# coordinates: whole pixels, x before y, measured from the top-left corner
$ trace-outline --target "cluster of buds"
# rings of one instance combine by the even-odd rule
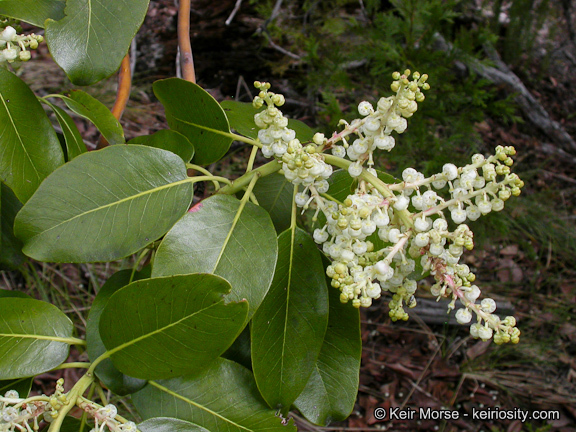
[[[0,66],[20,61],[27,61],[31,59],[31,54],[29,50],[38,48],[38,46],[43,40],[43,36],[34,34],[26,35],[18,34],[16,28],[8,24],[12,24],[7,20],[0,20]]]
[[[340,300],[345,303],[351,300],[354,307],[370,307],[372,300],[380,297],[384,290],[400,296],[391,301],[390,316],[395,320],[409,318],[402,308],[402,301],[406,301],[409,305],[416,304],[413,295],[416,291],[416,282],[407,277],[415,270],[415,260],[406,257],[403,252],[408,236],[404,229],[398,229],[396,223],[390,219],[395,216],[390,206],[390,201],[386,199],[376,190],[365,183],[366,191],[358,191],[353,195],[349,195],[343,204],[332,204],[337,210],[326,214],[326,223],[323,228],[317,228],[314,233],[314,240],[321,245],[325,254],[332,259],[332,263],[327,269],[327,274],[332,280],[332,286],[341,290]]]
[[[64,392],[63,379],[59,379],[56,384],[56,389],[54,394],[50,396],[43,395],[26,398],[21,398],[16,390],[8,390],[4,396],[0,396],[1,407],[0,412],[0,432],[35,432],[39,430],[39,423],[43,420],[49,424],[61,415],[60,410],[66,405],[72,402],[67,399],[69,394]],[[118,416],[116,407],[112,404],[101,406],[80,396],[75,403],[94,419],[95,426],[90,432],[104,432],[106,427],[110,432],[138,432],[136,424],[125,420]]]
[[[266,103],[266,108],[254,116],[255,124],[260,128],[258,138],[262,144],[262,151],[265,157],[275,157],[282,165],[282,172],[289,181],[296,185],[303,185],[306,189],[296,197],[297,204],[301,207],[306,207],[311,200],[306,191],[310,189],[318,193],[323,193],[327,191],[329,186],[327,180],[331,176],[333,169],[331,165],[327,164],[321,151],[326,140],[323,134],[315,134],[313,143],[304,146],[295,136],[295,131],[288,128],[288,120],[277,107],[282,106],[285,101],[283,96],[269,91],[270,83],[255,82],[254,84],[260,91],[252,103],[255,108],[262,108]]]
[[[340,122],[346,125],[348,131],[352,131],[358,136],[350,145],[344,136],[342,139],[343,145],[332,145],[332,153],[339,157],[347,157],[352,161],[356,161],[348,169],[351,176],[356,177],[361,173],[363,164],[366,160],[370,168],[373,164],[373,152],[377,149],[389,151],[395,147],[395,140],[391,132],[403,133],[407,127],[407,119],[415,113],[418,107],[418,102],[422,102],[426,98],[421,90],[427,90],[431,87],[427,84],[428,75],[414,72],[410,81],[410,70],[406,70],[402,76],[398,71],[393,74],[394,81],[391,86],[392,90],[397,94],[393,96],[380,98],[375,110],[371,103],[364,101],[359,104],[358,110],[363,119],[358,119],[349,124],[343,121]]]
[[[2,408],[0,410],[0,431],[5,432],[12,432],[16,430],[32,432],[32,430],[37,431],[39,428],[39,422],[50,410],[49,405],[47,401],[42,401],[32,400],[28,401],[20,398],[17,390],[8,390],[0,400]]]
[[[116,405],[109,404],[102,407],[88,400],[83,400],[77,404],[81,408],[94,419],[94,428],[89,432],[102,432],[106,430],[106,428],[111,432],[137,432],[139,431],[135,423],[130,421],[119,421]]]
[[[331,262],[327,269],[333,287],[340,290],[340,300],[344,303],[351,302],[354,307],[368,307],[386,292],[390,293],[389,314],[392,320],[408,320],[405,307],[413,308],[416,304],[417,280],[428,272],[436,279],[430,293],[439,298],[450,298],[449,310],[455,309],[457,300],[464,306],[456,312],[456,319],[463,324],[471,323],[474,313],[478,319],[471,327],[471,335],[482,340],[494,339],[495,343],[518,342],[520,332],[513,317],[500,318],[495,314],[496,304],[489,297],[476,304],[481,290],[474,284],[475,276],[468,266],[459,262],[464,251],[474,247],[473,233],[464,222],[468,219],[472,221],[492,211],[500,211],[511,196],[518,196],[524,184],[510,169],[515,151],[513,147],[497,146],[495,155],[487,157],[477,154],[472,157],[472,163],[462,167],[446,164],[441,172],[428,178],[413,168],[404,169],[401,182],[387,184],[379,180],[374,165],[373,152],[377,149],[389,151],[396,145],[392,133],[404,133],[409,119],[424,99],[423,90],[428,90],[427,76],[405,70],[403,74],[395,71],[391,88],[396,95],[381,98],[375,108],[368,102],[360,102],[358,109],[362,118],[349,123],[341,121],[345,128],[328,139],[317,133],[311,143],[303,145],[288,127],[288,121],[277,108],[284,102],[284,98],[268,91],[270,87],[267,83],[254,83],[261,93],[254,99],[254,107],[261,108],[265,103],[268,107],[255,116],[255,124],[261,128],[258,135],[265,156],[274,156],[282,166],[281,173],[297,187],[304,186],[304,190],[295,195],[296,206],[317,208],[314,221],[321,210],[325,219],[323,226],[314,230],[313,236]],[[337,202],[327,195],[332,167],[326,160],[348,170],[351,177],[358,179],[357,189],[342,202]],[[329,148],[334,155],[329,158],[322,153]]]

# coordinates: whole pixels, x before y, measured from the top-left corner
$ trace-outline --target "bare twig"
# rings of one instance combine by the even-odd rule
[[[300,56],[285,49],[275,43],[272,39],[269,33],[267,28],[268,24],[274,20],[279,14],[280,10],[283,0],[277,0],[270,16],[261,26],[257,32],[264,34],[269,42],[270,46],[283,54],[288,56],[296,60],[300,60],[301,58]]]
[[[494,62],[495,67],[487,66],[481,63],[477,60],[463,53],[459,53],[463,63],[479,75],[495,84],[501,85],[505,87],[511,92],[516,94],[515,100],[528,119],[538,128],[553,140],[560,147],[564,150],[570,153],[576,153],[576,142],[564,128],[560,123],[552,119],[546,110],[534,96],[530,93],[518,76],[511,71],[508,67],[500,58],[497,52],[490,47],[486,46],[485,50],[490,59]],[[454,48],[439,34],[435,34],[437,48],[443,51],[449,51]]]
[[[270,17],[268,18],[264,24],[265,27],[279,15],[280,10],[283,0],[277,0],[273,9]]]
[[[130,65],[131,75],[134,76],[137,58],[137,45],[136,38],[134,38],[131,43],[130,52]]]
[[[114,105],[111,111],[113,116],[118,120],[121,118],[127,104],[130,95],[131,87],[131,74],[130,53],[127,53],[123,59],[120,68],[118,78],[118,86],[116,98]],[[109,144],[105,138],[101,136],[98,143],[97,148],[98,149],[108,146]]]
[[[225,23],[227,26],[231,23],[235,16],[238,11],[239,10],[243,0],[237,0],[235,5],[231,13],[227,19],[226,19]]]
[[[193,83],[196,83],[196,79],[190,37],[190,0],[179,0],[178,25],[178,38],[180,59],[180,63],[182,70],[182,75],[184,79]]]
[[[264,33],[266,34],[270,46],[283,54],[288,56],[296,60],[300,60],[301,58],[300,56],[289,51],[274,43],[267,30],[268,29],[264,29]]]
[[[243,76],[241,75],[240,75],[238,80],[237,85],[235,96],[235,100],[239,102],[240,98],[241,89],[244,88],[248,97],[251,102],[252,98],[252,93],[250,89]]]
[[[543,143],[538,147],[543,153],[548,154],[556,158],[560,158],[564,161],[570,162],[571,164],[576,165],[576,157],[557,147],[549,143]]]

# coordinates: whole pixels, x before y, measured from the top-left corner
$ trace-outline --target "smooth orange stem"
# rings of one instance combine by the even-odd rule
[[[123,59],[120,68],[118,78],[118,86],[116,98],[114,105],[111,111],[114,117],[119,121],[125,109],[130,95],[132,78],[131,76],[130,57],[129,52]],[[101,136],[97,146],[98,149],[108,146],[109,144],[105,138]]]
[[[116,100],[114,105],[112,109],[112,113],[117,120],[121,120],[120,119],[123,113],[127,104],[130,95],[132,76],[131,78],[130,56],[128,53],[123,59],[121,65],[119,73],[118,84],[118,88]]]
[[[180,61],[183,79],[196,84],[196,79],[191,45],[190,36],[190,0],[179,0],[178,32],[178,38],[180,53]]]

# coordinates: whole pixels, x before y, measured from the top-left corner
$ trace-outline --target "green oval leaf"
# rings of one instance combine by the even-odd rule
[[[64,9],[66,4],[66,0],[0,0],[0,15],[2,15],[27,22],[38,27],[43,27],[46,19],[59,20],[64,17]]]
[[[133,401],[143,418],[150,418],[160,416],[174,417],[194,423],[214,432],[296,432],[296,428],[291,424],[284,424],[266,404],[261,398],[252,375],[247,369],[229,360],[217,359],[205,369],[194,374],[163,381],[149,383],[144,389],[132,396]]]
[[[250,344],[250,330],[249,326],[246,326],[227,351],[222,354],[221,357],[228,359],[240,364],[250,370],[251,370],[252,366]]]
[[[67,157],[68,161],[83,153],[87,152],[87,149],[78,129],[72,118],[61,108],[45,100],[44,101],[54,112],[57,120],[60,125],[65,140]]]
[[[318,357],[326,329],[328,317],[328,292],[321,258],[318,248],[310,236],[299,228],[286,230],[278,237],[279,249],[277,267],[270,290],[254,317],[251,329],[252,366],[258,387],[263,397],[272,408],[280,408],[286,414],[295,400],[305,387]]]
[[[274,173],[258,180],[254,187],[253,192],[257,198],[259,205],[265,209],[270,215],[272,221],[278,233],[285,231],[290,226],[291,220],[291,211],[293,199],[293,184],[287,180],[282,174]]]
[[[192,199],[193,187],[186,174],[185,165],[179,157],[168,151],[137,145],[111,146],[101,150],[82,154],[63,166],[46,179],[36,193],[16,216],[15,233],[24,243],[23,253],[41,261],[66,262],[87,262],[116,260],[134,253],[166,233],[186,211]]]
[[[164,149],[176,154],[182,158],[184,162],[191,162],[190,161],[194,155],[194,147],[185,136],[173,130],[161,130],[151,135],[137,137],[129,141],[130,144],[140,144],[152,147]]]
[[[170,128],[186,136],[195,148],[194,162],[201,165],[205,165],[218,161],[229,149],[232,139],[227,118],[217,101],[208,93],[196,84],[177,78],[156,81],[153,85],[153,90],[156,96],[165,108],[166,116]]]
[[[91,306],[86,327],[86,333],[87,351],[90,359],[92,362],[107,351],[100,336],[99,327],[101,315],[111,296],[120,289],[129,284],[132,276],[132,270],[121,270],[110,277],[98,292]],[[120,372],[113,364],[109,358],[104,360],[96,367],[95,372],[97,376],[104,384],[109,389],[115,393],[122,396],[132,393],[141,389],[146,383],[146,381],[126,375]],[[134,272],[134,280],[138,280],[149,277],[149,272]]]
[[[66,17],[58,21],[49,20],[46,24],[46,39],[52,56],[58,65],[63,69],[74,84],[81,85],[91,85],[113,74],[118,68],[129,47],[132,40],[144,20],[148,6],[149,0],[67,0],[65,11]]]
[[[360,364],[362,351],[362,346],[360,328],[360,314],[358,309],[354,308],[349,304],[342,304],[339,299],[339,289],[329,288],[329,313],[328,326],[317,362],[306,386],[293,405],[312,423],[324,426],[333,421],[340,421],[346,419],[352,411],[358,394]]]
[[[9,298],[7,297],[14,298],[12,297],[19,298],[32,298],[23,292],[14,290],[0,289],[0,290],[0,298]]]
[[[75,342],[71,339],[73,328],[72,322],[56,307],[48,303],[28,298],[9,297],[0,299],[0,345],[2,349],[2,356],[0,356],[0,379],[5,380],[33,376],[48,371],[62,364],[67,358],[70,344]]]
[[[0,135],[0,179],[10,187],[21,202],[26,202],[32,195],[41,183],[51,172],[64,163],[64,156],[57,137],[51,124],[42,107],[29,87],[19,78],[4,68],[0,68],[0,124],[2,128]]]
[[[259,129],[254,122],[254,115],[265,108],[256,109],[251,103],[245,103],[231,100],[227,100],[220,103],[230,123],[230,127],[237,131],[240,134],[255,139],[257,138]],[[293,129],[296,133],[296,137],[302,142],[311,141],[316,131],[299,120],[288,119],[288,128]]]
[[[6,380],[0,381],[0,395],[4,396],[6,392],[10,390],[16,390],[21,398],[27,398],[30,392],[34,377],[26,377],[13,380]]]
[[[234,303],[228,302],[228,294],[231,288],[227,281],[215,275],[203,274],[193,274],[145,280],[134,282],[113,294],[102,313],[100,320],[100,335],[115,366],[122,372],[135,377],[146,379],[168,378],[185,374],[204,368],[228,348],[243,328],[248,308],[245,301]]]
[[[58,95],[51,95],[61,99],[65,102],[69,109],[80,116],[92,122],[102,134],[109,144],[121,144],[125,142],[124,133],[122,127],[117,119],[112,114],[110,110],[102,103],[90,95],[80,90],[72,90],[68,96]]]
[[[81,420],[71,416],[66,416],[63,421],[58,430],[60,432],[77,432],[81,430],[82,424]],[[41,430],[41,432],[49,432],[50,428],[50,423],[46,427]]]
[[[202,427],[186,421],[174,418],[162,417],[154,417],[139,424],[137,429],[141,432],[211,432]]]
[[[16,197],[10,188],[1,182],[0,191],[0,228],[1,232],[0,241],[0,269],[8,268],[9,269],[14,269],[20,265],[25,260],[25,256],[21,252],[22,246],[22,242],[15,237],[13,229],[16,215],[23,205],[20,202]]]
[[[235,301],[248,300],[249,304],[248,320],[250,319],[266,295],[273,277],[277,254],[276,234],[269,216],[263,209],[249,202],[244,205],[234,197],[225,195],[216,195],[203,201],[196,206],[176,224],[164,238],[157,251],[153,266],[152,277],[197,273],[212,273],[220,276],[229,281],[233,288],[229,299]],[[259,271],[253,271],[256,265]]]

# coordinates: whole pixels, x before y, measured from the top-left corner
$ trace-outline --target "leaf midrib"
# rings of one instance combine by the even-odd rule
[[[150,384],[162,391],[176,398],[181,400],[202,410],[207,412],[212,415],[238,428],[246,431],[253,432],[253,430],[243,426],[227,418],[205,406],[197,403],[196,402],[177,393],[159,384],[155,381],[149,381],[149,385]]]
[[[25,339],[46,340],[64,343],[71,345],[75,343],[74,339],[67,338],[55,336],[51,336],[31,334],[20,334],[14,333],[8,334],[4,333],[0,333],[0,337],[20,338]]]
[[[118,352],[152,336],[156,334],[161,333],[197,315],[221,304],[225,304],[223,300],[219,301],[199,310],[187,315],[176,321],[165,326],[159,328],[151,332],[142,335],[136,338],[126,342],[110,350],[106,351],[105,356],[109,357]]]
[[[76,219],[104,209],[113,207],[113,206],[122,204],[122,203],[137,199],[144,196],[160,191],[167,188],[174,187],[190,182],[194,182],[194,178],[190,177],[176,182],[169,183],[165,185],[144,191],[134,195],[100,206],[78,214],[55,225],[49,228],[45,229],[30,238],[33,239],[48,232],[72,221]]]
[[[19,142],[26,156],[35,172],[38,179],[41,177],[28,152],[25,146],[23,141],[22,141],[20,133],[16,125],[9,109],[8,108],[7,103],[1,91],[0,94],[0,99],[1,99],[5,109],[8,117],[10,120],[12,127],[15,132]]]
[[[286,305],[284,321],[284,328],[282,338],[282,351],[281,355],[280,376],[280,390],[279,394],[282,394],[283,381],[284,363],[286,343],[287,327],[288,323],[289,307],[292,275],[294,252],[295,237],[296,231],[296,227],[291,227],[290,252],[288,272],[288,280],[286,292]]]

